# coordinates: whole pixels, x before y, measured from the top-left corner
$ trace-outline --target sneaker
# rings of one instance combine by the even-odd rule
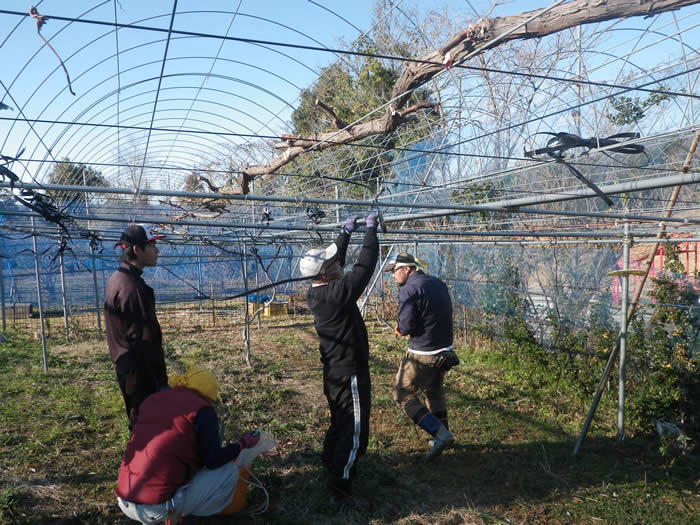
[[[447,448],[453,445],[454,441],[454,436],[443,426],[442,426],[432,441],[431,449],[425,456],[426,460],[430,461],[436,458]]]

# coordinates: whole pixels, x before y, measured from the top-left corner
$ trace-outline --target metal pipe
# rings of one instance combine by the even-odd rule
[[[600,232],[527,232],[464,232],[456,231],[444,232],[432,230],[387,230],[387,234],[406,235],[450,235],[464,237],[511,237],[507,240],[492,239],[487,241],[462,239],[460,240],[435,237],[411,240],[418,244],[429,243],[441,243],[475,245],[514,245],[599,244],[618,243],[623,241],[616,233]],[[221,243],[236,242],[230,236],[207,237],[208,241]],[[405,243],[407,239],[399,238],[390,239],[385,238],[379,241],[381,245],[400,244]],[[672,238],[662,240],[667,243],[700,241],[700,238],[693,237],[679,239]],[[33,217],[40,217],[32,212],[13,212],[9,215],[15,215]],[[520,240],[512,240],[513,237],[534,237],[545,240],[530,241]],[[45,231],[36,235],[52,238],[57,237],[53,231]],[[636,238],[636,243],[657,242],[657,238],[651,239]],[[653,232],[637,232],[634,237],[654,236]],[[595,240],[559,240],[570,237],[587,237]],[[188,245],[201,242],[198,238],[188,242],[186,238],[182,245]],[[99,220],[111,221],[115,219],[91,216],[92,220]],[[113,239],[108,233],[102,240],[117,240],[116,235]],[[184,221],[179,224],[203,225],[198,223]],[[136,218],[141,222],[149,222],[153,219]],[[298,243],[303,241],[296,239],[288,240],[286,242]],[[330,227],[322,227],[324,231],[335,231]],[[227,225],[213,223],[212,226],[223,227]],[[160,223],[166,224],[176,222],[167,220]],[[304,228],[298,228],[299,231],[309,231]],[[670,219],[665,222],[674,222]],[[682,220],[676,222],[686,222]]]
[[[95,310],[96,314],[96,320],[98,329],[98,333],[101,338],[102,336],[101,318],[100,303],[98,285],[97,279],[96,264],[95,249],[92,243],[90,245],[91,257],[92,269],[94,288]]]
[[[44,372],[48,372],[48,359],[46,343],[46,337],[44,324],[43,307],[40,278],[40,268],[38,248],[36,237],[33,233],[32,237],[34,256],[35,272],[37,291],[38,304],[40,324],[40,333],[42,346],[43,366]],[[31,223],[34,227],[34,218],[32,216]]]
[[[624,427],[625,429],[624,417],[626,367],[627,329],[628,292],[629,288],[629,275],[624,275],[622,282],[621,321],[620,344],[618,394],[617,425],[617,442],[622,442],[624,438]],[[629,265],[631,238],[629,232],[629,225],[625,223],[624,228],[623,261],[623,270],[629,270]]]
[[[515,199],[510,199],[475,205],[451,205],[423,203],[413,203],[344,199],[339,200],[326,198],[265,196],[159,190],[100,187],[89,187],[70,185],[39,184],[22,182],[13,184],[15,189],[48,190],[113,194],[194,198],[227,200],[248,202],[257,201],[299,204],[322,204],[330,206],[344,205],[373,208],[377,206],[399,208],[418,208],[468,212],[479,211],[523,211],[512,209],[526,206],[575,200],[599,196],[591,189],[583,189]],[[696,183],[700,181],[700,172],[684,173],[599,187],[606,196]],[[1,182],[0,187],[11,188],[10,182]]]
[[[559,232],[539,231],[535,232],[503,231],[440,230],[423,230],[387,229],[385,234],[425,235],[423,234],[438,235],[491,237],[561,237],[619,237],[618,233],[593,232],[589,230],[582,232]],[[258,237],[257,240],[271,240],[278,236],[300,232],[306,233],[310,231],[335,233],[338,225],[334,224],[313,227],[282,225],[277,226],[269,225],[265,226],[248,223],[231,223],[203,221],[170,220],[157,218],[158,224],[173,224],[185,226],[197,226],[223,228],[232,228],[256,230],[262,229],[267,230],[275,229],[284,231],[280,234]],[[688,224],[700,223],[700,219],[673,218],[632,216],[632,220],[637,217],[646,221]],[[42,217],[34,212],[20,212],[4,213],[8,216],[35,217]],[[91,221],[114,222],[121,222],[113,217],[99,216],[89,216]],[[135,217],[133,222],[153,222],[155,218],[149,217]],[[103,236],[103,240],[117,240],[119,236],[107,234]],[[615,220],[630,220],[630,216],[613,216]],[[72,215],[71,219],[84,220],[86,216]],[[54,231],[46,231],[43,235],[48,237],[55,236]],[[410,220],[414,215],[401,216],[403,220]],[[643,235],[653,236],[655,234],[639,232]],[[228,237],[233,243],[238,237]],[[555,213],[563,216],[568,213]],[[543,212],[549,214],[549,211]]]
[[[259,264],[257,260],[255,262],[255,282],[256,288],[260,288],[259,279],[259,267],[258,269]],[[259,312],[257,316],[256,315],[257,321],[257,330],[261,329],[261,320],[262,312]]]
[[[60,277],[62,297],[62,303],[64,315],[64,327],[66,339],[68,339],[70,335],[68,318],[69,314],[66,293],[65,275],[64,264],[64,254],[63,250],[59,250],[59,259]]]
[[[203,290],[202,278],[201,257],[199,244],[197,244],[196,247],[197,266],[198,288],[200,295],[203,295],[201,291]],[[199,307],[201,313],[203,307],[202,300],[200,296],[199,303]]]
[[[0,305],[2,320],[2,335],[4,336],[6,329],[6,320],[5,297],[4,272],[4,259],[2,256],[2,249],[3,241],[4,240],[0,239]]]
[[[243,336],[244,340],[245,358],[246,363],[250,366],[251,365],[250,356],[250,326],[249,305],[248,294],[246,294],[244,307],[245,313],[245,319]],[[248,291],[247,267],[247,261],[246,259],[247,247],[245,243],[243,245],[243,249],[240,255],[243,282],[245,291]]]

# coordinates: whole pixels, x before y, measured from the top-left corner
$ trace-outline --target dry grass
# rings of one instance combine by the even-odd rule
[[[356,492],[362,508],[341,516],[334,515],[324,484],[325,474],[318,457],[328,416],[322,387],[316,337],[308,315],[265,319],[260,330],[251,329],[252,368],[245,363],[241,327],[231,325],[223,315],[208,326],[197,313],[185,318],[178,314],[162,316],[169,372],[180,373],[186,363],[195,362],[216,370],[223,401],[219,410],[229,438],[252,428],[265,429],[279,438],[279,448],[256,462],[253,470],[270,492],[271,506],[266,515],[200,519],[200,523],[353,523],[390,524],[599,523],[694,523],[699,509],[697,465],[664,465],[651,442],[632,440],[621,450],[613,447],[612,413],[599,416],[579,462],[570,459],[583,408],[561,392],[534,391],[510,384],[495,351],[458,350],[463,364],[448,375],[451,425],[459,444],[432,465],[422,462],[428,438],[397,410],[391,398],[391,385],[405,343],[394,338],[384,324],[368,322],[372,351],[373,401],[370,446],[359,467]],[[120,395],[112,374],[104,342],[97,339],[50,345],[50,373],[41,372],[41,350],[36,342],[12,335],[10,343],[0,346],[0,368],[7,379],[0,388],[4,402],[0,415],[0,523],[129,523],[114,503],[113,488],[127,435]],[[259,489],[250,494],[251,507],[265,499]]]

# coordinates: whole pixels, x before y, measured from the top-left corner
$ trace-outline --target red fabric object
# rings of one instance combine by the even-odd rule
[[[260,439],[260,434],[256,431],[252,431],[242,435],[237,442],[240,444],[241,449],[252,448],[256,446]]]
[[[202,466],[197,450],[197,442],[194,424],[197,410],[212,404],[195,391],[186,387],[176,387],[152,394],[142,404],[121,465],[116,488],[116,494],[127,501],[144,504],[158,504],[167,501],[179,487],[188,482]]]

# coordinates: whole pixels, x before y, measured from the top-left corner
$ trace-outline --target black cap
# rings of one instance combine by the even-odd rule
[[[120,239],[120,243],[121,248],[126,248],[127,246],[140,245],[156,240],[165,238],[167,236],[163,234],[154,234],[151,230],[150,226],[143,224],[135,224],[130,226],[121,233]]]

